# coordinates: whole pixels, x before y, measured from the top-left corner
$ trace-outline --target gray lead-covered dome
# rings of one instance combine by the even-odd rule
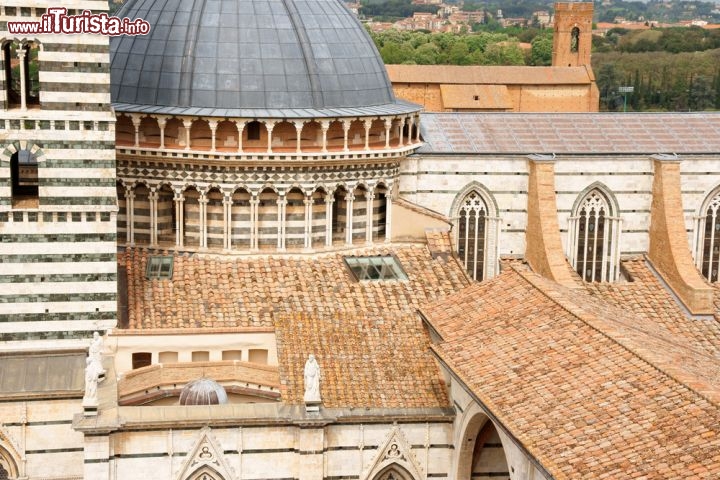
[[[382,61],[370,37],[358,21],[340,0],[129,0],[117,16],[144,19],[152,26],[147,36],[122,36],[111,39],[112,100],[118,110],[146,110],[147,106],[168,107],[153,112],[202,115],[221,115],[238,114],[237,110],[281,110],[278,116],[284,116],[290,108],[315,110],[381,107],[369,113],[398,113],[417,110],[406,103],[396,101]]]
[[[212,379],[202,378],[192,381],[185,385],[180,393],[179,402],[180,405],[209,405],[226,404],[228,400],[227,394],[224,388]]]

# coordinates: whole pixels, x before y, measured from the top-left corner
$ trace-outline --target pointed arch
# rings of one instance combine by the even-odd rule
[[[711,282],[719,282],[720,276],[720,186],[717,186],[706,196],[695,218],[695,224],[693,240],[693,253],[697,267],[705,278]]]
[[[216,437],[214,436],[211,428],[206,426],[199,430],[197,440],[194,446],[189,452],[179,471],[175,476],[175,480],[228,480],[232,478],[237,478],[235,472],[225,459],[222,446]]]
[[[488,189],[479,182],[472,182],[463,188],[456,196],[451,207],[451,216],[453,223],[454,240],[457,255],[465,267],[468,274],[473,280],[481,281],[495,276],[498,270],[498,255],[497,248],[499,241],[500,220],[498,216],[498,209],[496,201]]]
[[[372,480],[415,480],[413,476],[405,469],[397,463],[393,463],[384,468],[379,473],[374,476]]]
[[[424,478],[422,470],[413,454],[411,446],[402,432],[396,425],[389,432],[384,441],[380,446],[372,462],[360,477],[363,480],[413,480]]]
[[[572,213],[568,220],[568,231],[567,254],[569,261],[578,274],[587,282],[604,282],[617,280],[619,272],[621,220],[618,215],[619,209],[615,198],[604,184],[595,182],[581,192],[574,203]]]
[[[19,477],[18,463],[14,455],[11,453],[13,449],[12,448],[6,449],[4,445],[0,441],[0,479],[5,478],[15,478]],[[2,439],[2,435],[0,435],[0,440]],[[3,477],[2,475],[6,475]]]
[[[204,465],[196,470],[185,479],[190,480],[225,480],[225,478],[213,468],[207,465]]]

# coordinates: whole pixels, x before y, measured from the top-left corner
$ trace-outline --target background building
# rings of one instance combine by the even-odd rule
[[[422,105],[427,112],[466,112],[470,111],[515,112],[597,112],[599,107],[599,94],[590,60],[592,32],[592,3],[556,3],[555,7],[552,67],[498,66],[399,65],[388,65],[387,69],[395,93],[398,97]]]
[[[720,295],[718,291],[720,175],[720,114],[420,113],[421,107],[398,99],[370,38],[350,12],[336,0],[220,0],[183,3],[129,2],[119,15],[148,20],[153,28],[147,37],[48,36],[12,38],[5,31],[7,20],[38,17],[48,5],[0,8],[5,75],[3,89],[0,223],[0,479],[122,479],[130,477],[176,480],[283,479],[413,479],[716,478],[720,472]],[[23,87],[23,54],[38,42],[38,107],[29,102],[33,88]],[[305,401],[305,365],[311,354],[319,363],[321,403],[316,411]],[[99,357],[105,373],[92,396],[95,377],[87,365]]]

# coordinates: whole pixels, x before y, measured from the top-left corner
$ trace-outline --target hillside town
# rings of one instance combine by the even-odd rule
[[[489,2],[471,3],[460,0],[456,2],[444,2],[440,0],[412,0],[410,5],[418,7],[435,6],[436,11],[412,11],[410,16],[390,21],[385,18],[367,14],[368,6],[378,4],[374,2],[359,2],[347,3],[349,9],[363,21],[374,32],[378,33],[393,29],[404,31],[425,31],[435,33],[462,33],[476,30],[479,26],[492,24],[497,28],[520,27],[548,28],[553,22],[553,14],[551,4],[544,9],[533,10],[524,15],[510,15],[503,12],[503,8],[493,8]],[[683,27],[720,28],[720,4],[710,9],[698,9],[695,4],[704,2],[679,2],[675,0],[667,0],[655,3],[662,4],[667,12],[680,8],[680,13],[668,14],[674,21],[667,21],[668,16],[664,15],[654,18],[640,14],[633,15],[630,8],[623,10],[626,4],[641,4],[641,2],[626,2],[611,0],[598,1],[593,34],[603,35],[609,30],[617,27],[636,30],[671,27]],[[615,15],[614,12],[629,13]]]

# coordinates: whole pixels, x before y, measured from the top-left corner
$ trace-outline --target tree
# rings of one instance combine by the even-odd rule
[[[543,35],[535,37],[531,44],[530,65],[543,66],[551,65],[552,61],[553,39],[551,35]]]
[[[618,105],[618,90],[620,79],[619,75],[614,64],[607,63],[602,65],[597,75],[597,83],[600,95],[600,103],[605,105],[605,109],[609,111],[613,111],[617,109]]]
[[[426,65],[430,65],[437,64],[439,50],[438,46],[433,43],[426,43],[419,46],[415,51],[414,55],[414,59],[417,64]]]
[[[485,51],[483,64],[488,65],[524,65],[524,57],[523,53],[516,43],[499,43],[495,44],[489,45]]]

